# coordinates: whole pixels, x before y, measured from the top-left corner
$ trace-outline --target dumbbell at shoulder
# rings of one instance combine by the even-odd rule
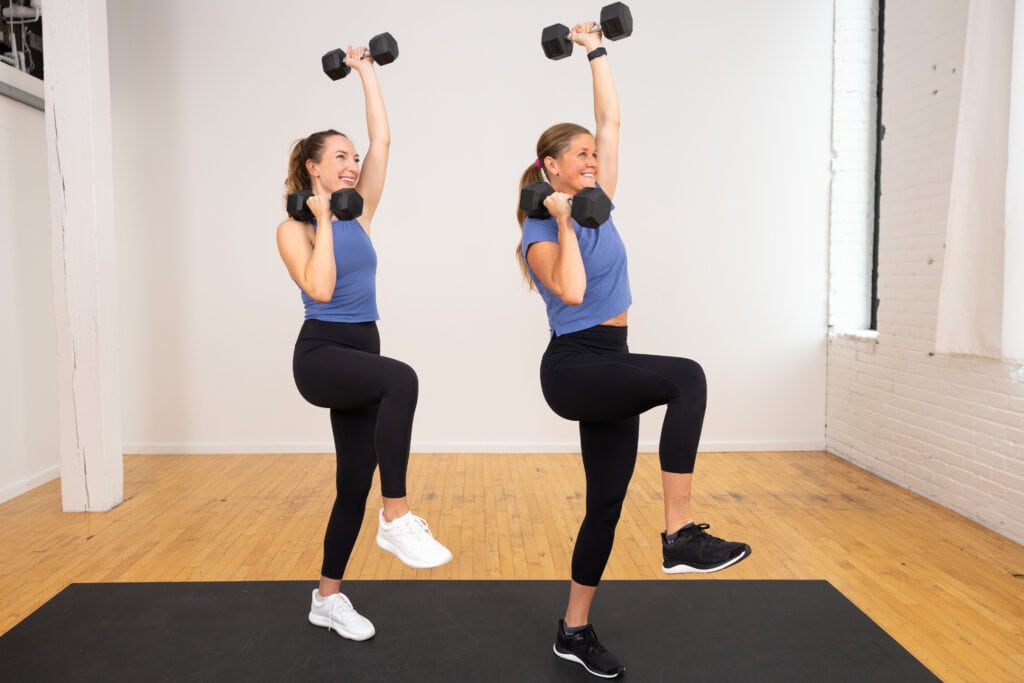
[[[363,208],[363,200],[360,194],[354,189],[349,188],[336,191],[331,195],[330,204],[332,214],[340,220],[353,220],[361,215]],[[299,191],[288,195],[286,201],[286,210],[289,216],[295,220],[303,222],[311,222],[316,218],[306,203],[313,194],[309,191]]]
[[[611,206],[611,199],[598,187],[591,188],[587,187],[575,194],[572,200],[572,216],[582,227],[597,228],[610,218]]]
[[[312,211],[308,208],[307,201],[313,194],[308,191],[298,191],[288,195],[286,199],[286,211],[291,218],[297,221],[304,222],[312,222],[315,218]]]
[[[332,213],[338,218],[342,220],[353,220],[362,214],[363,206],[363,199],[359,193],[354,189],[349,188],[332,192],[330,204]]]
[[[550,215],[543,203],[554,191],[551,185],[546,182],[538,181],[529,184],[522,188],[520,198],[520,208],[525,212],[528,217],[535,218],[545,218]]]
[[[368,49],[361,55],[360,59],[371,56],[377,64],[383,65],[389,64],[396,60],[399,54],[397,41],[390,33],[384,32],[371,38]],[[321,59],[323,71],[333,80],[338,80],[345,77],[351,72],[351,68],[345,64],[346,52],[340,49],[334,49],[324,54]]]
[[[611,200],[599,187],[581,189],[570,200],[572,218],[583,227],[597,228],[609,219],[611,208]],[[546,218],[550,215],[543,203],[554,191],[550,184],[541,181],[528,184],[521,190],[520,207],[530,218]]]

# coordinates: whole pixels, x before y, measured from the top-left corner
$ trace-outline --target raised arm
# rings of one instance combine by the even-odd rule
[[[617,95],[607,54],[589,60],[592,75],[595,119],[595,141],[599,164],[598,181],[607,195],[613,198],[617,183],[620,115]],[[588,31],[595,23],[576,24],[573,30],[572,40],[586,49],[588,54],[602,47],[601,33]]]
[[[388,118],[381,90],[373,64],[373,59],[369,56],[359,59],[355,56],[364,52],[364,47],[354,48],[350,46],[347,53],[346,64],[358,72],[363,85],[369,146],[364,158],[357,188],[364,202],[362,215],[359,219],[365,230],[369,231],[371,222],[379,204],[384,188],[391,139]]]

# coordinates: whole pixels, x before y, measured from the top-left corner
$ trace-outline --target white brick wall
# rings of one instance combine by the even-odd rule
[[[882,186],[880,221],[878,337],[873,340],[847,335],[833,323],[828,352],[826,445],[829,451],[974,520],[1018,542],[1024,543],[1024,373],[1011,365],[983,359],[933,355],[939,280],[941,274],[968,0],[890,0],[886,3],[882,119],[887,132],[882,147]],[[842,254],[833,250],[833,261],[842,262]],[[833,230],[843,230],[843,223],[834,221]]]

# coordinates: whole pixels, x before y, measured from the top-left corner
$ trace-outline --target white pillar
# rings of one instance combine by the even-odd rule
[[[1013,38],[1012,79],[1011,84],[1008,165],[1006,184],[1006,206],[1002,340],[1002,357],[1024,363],[1024,3],[1019,3],[1015,9]]]
[[[106,0],[45,0],[43,6],[45,57],[44,95],[49,168],[50,202],[57,350],[58,399],[63,510],[67,511],[108,510],[123,501],[123,477],[120,393],[117,351],[117,279],[113,200],[112,144]]]

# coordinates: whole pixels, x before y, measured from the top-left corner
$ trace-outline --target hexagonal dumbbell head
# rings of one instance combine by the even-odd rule
[[[609,219],[611,208],[611,199],[599,188],[585,188],[576,193],[572,200],[572,218],[582,226],[590,228],[597,228]]]
[[[314,218],[313,214],[306,202],[313,194],[308,191],[299,191],[299,192],[288,194],[286,202],[286,210],[289,216],[295,220],[303,222],[311,222]]]
[[[570,31],[568,27],[559,23],[546,27],[542,32],[542,47],[545,54],[549,59],[556,60],[562,59],[571,56],[573,49],[573,44],[569,38]]]
[[[544,205],[544,200],[555,191],[547,182],[538,181],[529,184],[521,190],[520,203],[520,207],[529,217],[536,218],[544,218],[549,215],[547,210]]]
[[[611,40],[618,40],[630,36],[633,30],[633,21],[630,9],[623,2],[614,2],[602,8],[600,18],[603,36]]]
[[[390,33],[386,32],[377,35],[372,38],[369,43],[369,52],[375,62],[381,65],[389,64],[397,59],[399,52],[397,42]]]
[[[334,192],[331,196],[330,205],[332,213],[340,220],[353,220],[361,215],[363,207],[363,199],[355,189],[344,189]]]
[[[335,49],[328,52],[322,56],[322,67],[324,72],[333,80],[338,80],[348,75],[352,69],[345,64],[346,53],[340,49]]]

